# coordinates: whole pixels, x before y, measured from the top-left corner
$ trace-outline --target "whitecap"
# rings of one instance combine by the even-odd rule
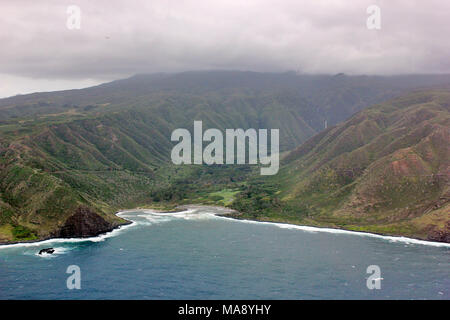
[[[219,215],[209,209],[195,208],[191,208],[186,210],[177,212],[161,212],[148,209],[137,209],[118,212],[117,215],[131,222],[130,224],[121,226],[107,233],[95,237],[83,238],[57,238],[35,242],[0,245],[0,249],[15,247],[33,247],[40,246],[44,244],[67,243],[92,242],[100,242],[118,235],[125,230],[138,225],[150,226],[154,224],[171,221],[176,219],[195,220],[223,219],[240,223],[264,224],[290,230],[299,230],[304,232],[317,233],[322,232],[336,234],[345,234],[383,239],[393,243],[398,242],[409,244],[416,244],[439,247],[450,247],[449,243],[427,241],[398,236],[386,236],[365,232],[361,232],[338,229],[296,225],[283,223],[269,222],[230,218]],[[134,218],[141,218],[141,220],[131,220]]]
[[[53,258],[59,255],[65,254],[72,250],[71,248],[65,247],[56,247],[55,246],[54,251],[52,254],[46,253],[39,254],[39,251],[33,251],[33,254],[36,256],[43,258]],[[23,253],[26,254],[28,253]]]
[[[13,248],[20,247],[33,247],[42,246],[43,244],[48,245],[64,243],[70,243],[93,242],[99,242],[104,241],[109,238],[116,236],[125,230],[137,225],[136,221],[132,221],[127,219],[125,219],[132,222],[129,224],[120,226],[113,230],[103,234],[94,237],[78,238],[56,238],[34,242],[0,245],[0,250],[3,249]],[[120,213],[116,214],[120,216]]]
[[[438,242],[429,241],[416,239],[400,236],[387,236],[366,232],[362,232],[339,229],[307,226],[289,224],[272,222],[258,221],[249,220],[243,219],[236,219],[227,217],[219,216],[220,218],[239,222],[244,223],[260,224],[264,224],[273,226],[284,229],[299,230],[306,232],[315,233],[321,232],[337,234],[343,234],[377,238],[386,240],[394,243],[399,242],[409,244],[416,244],[439,247],[445,247],[450,248],[450,243]]]

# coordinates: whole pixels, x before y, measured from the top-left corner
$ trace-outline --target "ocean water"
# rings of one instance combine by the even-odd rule
[[[214,216],[215,210],[210,208],[200,208],[178,213],[157,213],[150,210],[124,212],[119,215],[135,223],[99,237],[87,239],[60,239],[31,244],[0,246],[0,299],[450,299],[450,245],[424,242],[402,238],[385,237],[334,230],[292,226],[279,224],[240,221]],[[369,265],[377,265],[381,272],[381,288],[369,290],[366,283],[371,274],[366,272]],[[81,289],[68,289],[66,283],[71,274],[65,273],[71,264],[80,267]],[[39,249],[53,247],[57,250],[53,255],[37,255]]]

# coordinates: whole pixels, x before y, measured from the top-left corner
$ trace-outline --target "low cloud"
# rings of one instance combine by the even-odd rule
[[[0,53],[0,73],[11,80],[7,85],[0,85],[0,95],[11,94],[31,90],[27,83],[55,83],[80,86],[127,76],[137,73],[217,69],[236,69],[260,71],[278,71],[295,70],[307,73],[390,74],[407,73],[450,73],[450,44],[448,37],[450,30],[448,15],[450,3],[443,1],[372,0],[346,1],[255,0],[237,1],[224,0],[204,1],[182,0],[125,1],[47,0],[36,1],[28,0],[11,1],[1,0],[0,39],[2,46]],[[365,9],[373,3],[381,8],[381,30],[368,30],[366,26],[367,14]],[[72,30],[66,28],[68,5],[77,5],[81,10],[81,28]]]

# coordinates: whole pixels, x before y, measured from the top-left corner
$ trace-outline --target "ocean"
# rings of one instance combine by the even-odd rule
[[[428,242],[398,237],[389,237],[338,230],[236,220],[217,216],[215,208],[198,208],[176,213],[161,213],[150,210],[126,211],[118,214],[134,223],[98,237],[83,239],[58,239],[35,243],[0,246],[0,299],[450,299],[450,244]],[[68,278],[75,276],[70,266],[77,266],[80,288],[69,289]],[[39,250],[48,247],[56,249],[53,254],[38,255]],[[373,274],[374,267],[380,274]]]

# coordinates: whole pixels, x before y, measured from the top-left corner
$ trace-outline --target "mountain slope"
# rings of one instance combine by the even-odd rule
[[[111,115],[128,111],[131,115],[146,116],[146,120],[153,118],[159,125],[156,130],[164,125],[168,129],[188,126],[195,120],[203,120],[207,126],[222,128],[250,127],[259,128],[281,128],[280,138],[282,150],[290,150],[324,128],[325,122],[331,126],[344,120],[356,112],[368,106],[388,99],[414,88],[450,84],[450,75],[424,75],[381,77],[372,76],[320,75],[300,75],[293,73],[265,73],[234,71],[211,71],[209,72],[188,72],[177,74],[164,74],[140,75],[84,89],[21,95],[0,100],[0,132],[11,128],[27,132],[30,125],[38,122],[45,125],[87,118],[94,118],[104,115]]]
[[[279,220],[305,224],[340,227],[348,229],[417,237],[424,239],[450,242],[450,90],[435,90],[418,92],[375,106],[360,112],[344,123],[320,133],[289,154],[285,159],[279,175],[263,180],[258,179],[233,203],[233,207],[261,220]]]
[[[110,226],[125,222],[112,214],[115,210],[163,201],[174,203],[218,199],[224,194],[234,194],[252,172],[247,166],[175,166],[170,163],[170,152],[173,144],[170,140],[171,132],[178,127],[192,129],[194,120],[203,120],[203,128],[280,128],[281,151],[290,150],[323,129],[326,120],[330,125],[341,121],[362,108],[418,86],[450,83],[450,76],[367,77],[363,76],[319,76],[299,75],[292,73],[270,74],[237,72],[191,72],[169,75],[140,75],[90,88],[19,96],[0,100],[0,241],[19,241],[46,238],[66,230],[82,230],[83,226],[68,227],[66,221],[79,222],[76,217],[91,212],[101,215]],[[345,137],[336,132],[338,139],[330,158],[354,146]],[[350,129],[344,134],[350,137],[358,130],[364,130],[366,137],[380,133],[379,124],[373,123],[368,127]],[[301,148],[312,148],[320,142],[316,136]],[[98,217],[91,213],[92,220],[97,221]],[[318,136],[328,135],[329,130]]]

